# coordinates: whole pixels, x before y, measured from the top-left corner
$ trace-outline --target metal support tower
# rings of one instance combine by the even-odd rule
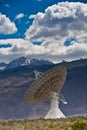
[[[53,93],[53,95],[51,101],[50,108],[46,116],[45,115],[45,119],[49,119],[60,118],[65,118],[65,116],[61,111],[59,107],[59,97],[58,93]]]

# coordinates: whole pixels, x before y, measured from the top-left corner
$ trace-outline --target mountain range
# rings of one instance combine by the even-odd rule
[[[43,62],[43,64],[36,64],[38,62],[34,62],[35,64],[30,64],[30,61],[28,61],[26,65],[22,61],[22,65],[18,65],[19,66],[5,68],[5,69],[0,71],[0,118],[1,120],[6,119],[20,119],[29,118],[40,117],[44,117],[47,112],[49,108],[49,101],[37,104],[32,104],[25,101],[24,98],[25,93],[30,86],[35,80],[35,78],[34,71],[36,70],[40,72],[44,73],[48,70],[53,67],[62,65],[66,66],[67,70],[67,76],[66,81],[63,88],[61,93],[63,94],[68,103],[69,104],[65,105],[60,102],[60,104],[59,104],[61,109],[66,116],[81,115],[87,115],[86,112],[87,114],[87,59],[82,59],[78,60],[70,62],[63,61],[63,62],[56,64],[51,63],[53,62],[46,61],[48,62]],[[9,64],[11,65],[15,60],[14,60]],[[19,64],[19,62],[15,62],[17,63]]]
[[[33,65],[46,65],[47,64],[48,65],[53,64],[53,63],[47,60],[39,59],[41,60],[37,59],[33,59],[25,57],[20,57],[20,58],[12,60],[12,61],[7,64],[3,62],[0,63],[0,69],[2,70],[3,69],[7,69],[5,70],[10,69],[22,66]]]

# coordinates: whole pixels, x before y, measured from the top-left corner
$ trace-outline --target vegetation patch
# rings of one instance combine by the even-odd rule
[[[0,121],[0,130],[87,130],[87,117],[69,117],[71,118],[61,119],[63,118],[59,119],[34,119],[30,120],[26,119],[22,120],[14,120]]]

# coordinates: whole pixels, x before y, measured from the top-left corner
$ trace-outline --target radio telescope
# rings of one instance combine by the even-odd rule
[[[37,103],[45,101],[50,100],[51,102],[50,108],[48,112],[44,118],[46,119],[59,118],[65,118],[65,116],[61,111],[59,108],[59,101],[61,96],[60,92],[63,86],[66,79],[67,71],[66,72],[66,67],[62,66],[59,66],[55,67],[49,70],[40,77],[30,86],[25,95],[25,100],[32,103]],[[62,97],[62,101],[63,100],[66,105],[67,103]]]

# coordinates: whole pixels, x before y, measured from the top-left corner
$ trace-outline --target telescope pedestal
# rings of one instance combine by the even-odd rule
[[[50,119],[61,118],[65,118],[65,116],[61,111],[59,108],[59,104],[58,97],[59,97],[57,93],[53,93],[53,96],[52,96],[50,109],[44,119]]]

